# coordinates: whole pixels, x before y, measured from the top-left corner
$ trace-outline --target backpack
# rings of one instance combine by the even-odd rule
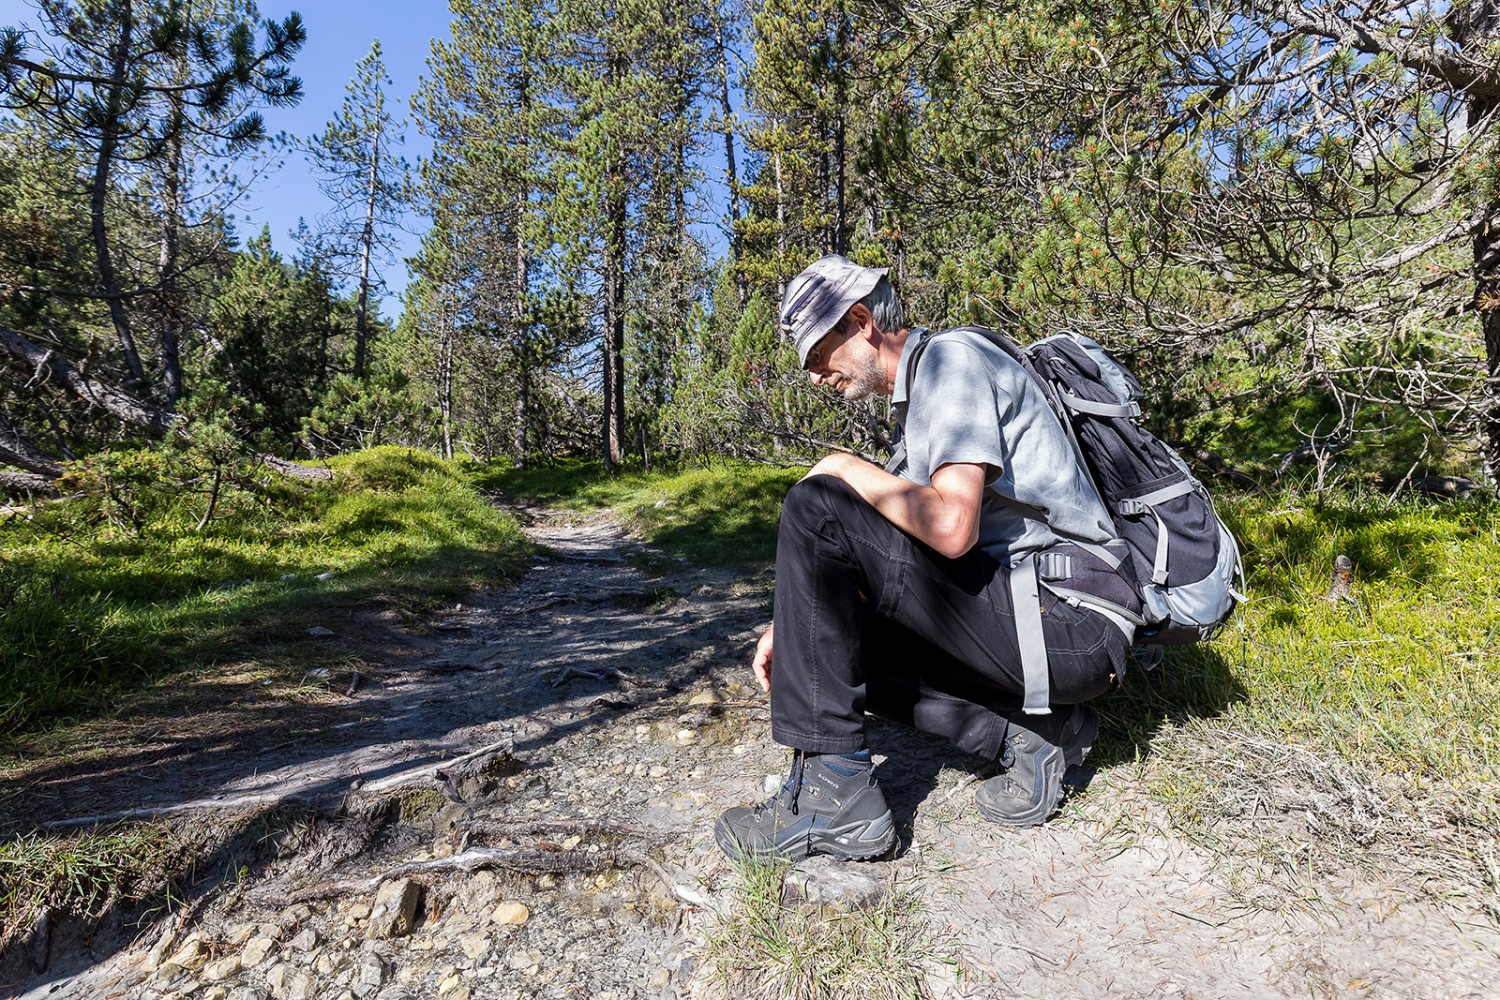
[[[1144,621],[1132,619],[1136,643],[1155,648],[1154,655],[1141,657],[1149,668],[1160,661],[1160,646],[1206,641],[1218,633],[1243,595],[1235,584],[1244,580],[1238,543],[1217,514],[1208,493],[1176,451],[1140,424],[1142,389],[1132,374],[1091,338],[1072,332],[1059,333],[1022,348],[1001,334],[978,327],[962,327],[955,331],[982,335],[1019,363],[1040,387],[1073,444],[1077,456],[1110,513],[1118,536],[1125,544],[1139,580]],[[1101,607],[1081,593],[1056,591],[1113,616],[1125,609]],[[937,334],[924,338],[907,365],[908,392],[921,349]]]

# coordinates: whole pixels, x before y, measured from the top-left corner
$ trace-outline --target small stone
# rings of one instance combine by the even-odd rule
[[[291,972],[291,967],[285,963],[279,963],[270,969],[266,976],[267,984],[275,995],[279,997],[285,993],[287,978]]]
[[[382,885],[372,907],[367,937],[376,938],[389,938],[405,936],[413,930],[420,893],[420,886],[408,878],[386,882]]]
[[[660,989],[668,984],[671,978],[670,972],[663,968],[657,968],[652,970],[648,977],[648,987],[652,989]]]
[[[694,730],[688,729],[683,729],[678,731],[675,735],[676,740],[680,743],[686,743],[691,742],[697,739],[697,734]]]
[[[712,689],[695,693],[689,700],[687,704],[690,706],[713,705],[722,703],[722,698]]]
[[[241,969],[243,960],[237,955],[231,955],[204,967],[203,976],[210,981],[221,981],[237,974]]]
[[[346,919],[353,922],[357,922],[365,920],[369,918],[371,911],[371,907],[368,903],[362,902],[358,902],[350,906],[346,915]]]
[[[226,944],[230,947],[238,947],[250,939],[255,934],[256,925],[252,923],[242,923],[232,927],[226,938]]]
[[[542,956],[540,952],[535,950],[518,950],[507,955],[507,963],[512,970],[520,971],[538,969],[542,961]]]
[[[438,995],[445,995],[451,992],[461,984],[461,977],[456,972],[439,982],[437,989]]]
[[[199,935],[195,934],[189,936],[168,961],[185,969],[195,969],[206,963],[210,956],[208,946]]]
[[[336,571],[328,571],[316,575],[315,579],[322,581],[330,580],[336,577],[337,575]]]
[[[158,939],[147,954],[142,963],[143,970],[147,972],[155,972],[166,959],[171,950],[175,935],[175,930],[168,928]]]
[[[306,927],[288,942],[289,947],[305,952],[313,951],[320,942],[320,936],[314,928]]]
[[[886,886],[883,880],[855,866],[824,856],[816,856],[799,863],[788,873],[783,884],[782,899],[785,905],[802,903],[848,910],[867,909],[880,901],[886,893]]]
[[[384,962],[374,955],[366,955],[361,960],[355,971],[353,985],[359,996],[370,996],[379,991],[386,981],[388,971]]]
[[[524,924],[529,918],[529,910],[527,906],[519,901],[511,900],[500,903],[491,914],[491,918],[494,922],[502,924]]]
[[[581,835],[572,835],[562,841],[561,847],[566,850],[571,850],[577,847],[582,841]]]
[[[315,983],[312,977],[308,972],[299,970],[291,974],[288,978],[286,992],[287,1000],[309,1000],[315,993]]]
[[[537,888],[545,890],[555,888],[558,884],[555,875],[547,873],[538,877],[536,882]]]
[[[659,765],[651,768],[648,773],[651,778],[661,778],[666,776],[670,773],[668,768]]]
[[[476,932],[463,935],[458,939],[461,949],[466,956],[473,960],[479,960],[487,956],[493,948],[493,940],[489,933],[483,932]]]
[[[184,974],[186,970],[180,965],[174,962],[169,961],[160,965],[155,971],[155,978],[164,983],[167,983]]]
[[[332,630],[322,626],[315,626],[307,629],[305,634],[310,637],[319,638],[331,637],[335,634]]]
[[[277,918],[278,923],[285,928],[298,924],[312,917],[312,909],[307,904],[295,904],[282,911]]]
[[[245,946],[241,953],[242,964],[247,967],[258,965],[275,948],[275,943],[270,937],[257,937],[250,940]]]
[[[339,970],[343,964],[342,957],[335,953],[325,951],[319,955],[314,966],[315,970],[322,976],[327,977]]]
[[[215,986],[207,989],[199,996],[198,1000],[227,1000],[228,995],[228,991],[225,987],[219,986]]]
[[[780,790],[783,780],[783,776],[779,774],[770,774],[763,777],[763,791],[767,794],[775,794]]]

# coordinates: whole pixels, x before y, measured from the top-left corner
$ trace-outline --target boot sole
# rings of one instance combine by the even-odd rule
[[[715,824],[715,842],[725,854],[762,863],[782,859],[797,863],[814,854],[828,855],[840,860],[860,861],[878,858],[890,852],[896,841],[893,817],[887,812],[871,821],[858,821],[839,828],[825,827],[793,832],[770,845],[756,846],[742,843],[723,824]]]

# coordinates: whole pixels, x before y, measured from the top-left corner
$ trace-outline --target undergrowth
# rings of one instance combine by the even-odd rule
[[[72,481],[90,488],[86,496],[42,505],[0,523],[0,732],[26,730],[56,718],[104,711],[116,694],[182,669],[218,663],[268,641],[300,640],[321,608],[382,602],[415,612],[461,595],[477,585],[502,579],[528,549],[517,523],[485,501],[457,464],[407,449],[387,447],[334,458],[332,480],[297,480],[272,473],[217,487],[212,504],[201,491],[183,487],[170,474],[169,459],[151,452],[110,456],[108,466],[77,470]]]

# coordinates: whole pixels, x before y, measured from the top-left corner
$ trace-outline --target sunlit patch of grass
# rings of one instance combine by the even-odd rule
[[[1309,882],[1360,871],[1500,916],[1492,848],[1500,831],[1500,578],[1500,531],[1494,502],[1388,504],[1383,498],[1350,498],[1318,508],[1282,497],[1220,501],[1245,546],[1250,599],[1214,644],[1173,652],[1161,670],[1104,703],[1107,737],[1100,746],[1121,763],[1138,753],[1147,789],[1168,808],[1177,830],[1248,867],[1247,899],[1304,899]],[[1345,553],[1355,564],[1350,599],[1328,600],[1334,558]]]
[[[725,996],[787,1000],[840,1000],[854,996],[874,1000],[914,1000],[930,996],[927,973],[939,965],[958,966],[956,955],[928,932],[916,894],[894,889],[869,909],[845,910],[825,907],[784,905],[781,896],[788,865],[741,863],[737,865],[731,905],[707,934],[713,980]]]
[[[630,528],[672,562],[678,559],[694,564],[763,571],[774,562],[776,529],[785,492],[803,476],[805,469],[773,467],[725,460],[705,467],[646,472],[633,467],[606,474],[598,463],[578,463],[516,471],[502,465],[476,472],[476,483],[500,494],[575,509],[613,508],[623,515]],[[666,566],[647,565],[655,570]]]

